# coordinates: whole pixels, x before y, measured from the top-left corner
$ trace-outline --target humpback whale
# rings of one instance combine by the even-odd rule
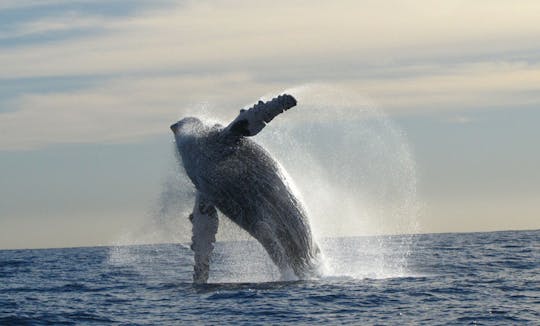
[[[219,124],[210,125],[194,117],[184,118],[171,126],[180,158],[187,175],[196,188],[196,198],[193,210],[189,217],[192,224],[192,241],[191,248],[194,252],[194,266],[193,279],[195,283],[207,283],[210,260],[218,227],[218,210],[247,232],[261,244],[280,271],[282,278],[290,277],[292,272],[298,279],[317,275],[320,250],[314,239],[306,211],[301,201],[293,192],[281,167],[263,147],[249,137],[257,135],[273,118],[298,104],[292,95],[283,94],[267,102],[260,101],[251,108],[244,110],[226,127]]]

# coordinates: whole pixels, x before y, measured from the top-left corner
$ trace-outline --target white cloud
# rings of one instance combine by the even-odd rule
[[[26,94],[13,101],[15,110],[0,114],[0,149],[12,149],[31,148],[57,143],[102,142],[120,142],[133,141],[144,137],[168,132],[167,127],[178,118],[189,115],[205,116],[224,121],[232,120],[239,109],[255,102],[261,95],[272,96],[292,85],[276,82],[261,81],[246,73],[219,75],[178,75],[113,79],[97,87],[62,92],[41,94]],[[540,104],[540,66],[502,66],[494,65],[460,67],[449,73],[437,75],[403,77],[398,79],[375,79],[342,81],[328,85],[320,84],[309,85],[287,89],[299,98],[300,113],[287,115],[293,121],[303,121],[324,115],[325,119],[349,118],[360,118],[366,115],[365,107],[376,106],[391,114],[416,114],[425,112],[491,108],[496,107],[515,107],[521,105]]]
[[[56,76],[101,76],[102,86],[84,89],[41,93],[27,92],[10,101],[11,110],[0,114],[0,149],[31,148],[53,143],[77,142],[128,141],[166,131],[168,124],[206,101],[221,105],[212,112],[219,118],[232,118],[239,106],[254,100],[260,95],[275,92],[294,85],[320,81],[329,81],[344,92],[352,106],[361,106],[371,102],[393,114],[441,110],[457,110],[491,107],[534,105],[540,103],[540,65],[528,63],[527,59],[539,60],[540,46],[536,40],[540,32],[540,2],[523,0],[518,7],[512,1],[437,2],[409,1],[324,2],[256,2],[237,1],[191,2],[171,9],[143,11],[128,17],[101,17],[76,13],[67,17],[44,18],[16,26],[16,33],[46,33],[52,31],[100,27],[102,33],[50,43],[5,46],[0,54],[0,82],[8,83],[13,79]],[[521,53],[524,59],[513,59],[513,53]]]
[[[43,6],[47,5],[56,4],[66,3],[69,1],[63,0],[3,0],[0,4],[0,10],[13,9],[25,8],[37,6]]]
[[[102,29],[108,21],[104,17],[84,15],[76,12],[66,12],[68,13],[63,13],[59,16],[43,18],[38,20],[27,22],[22,22],[7,31],[0,32],[0,39],[13,38],[34,35],[42,35],[47,33],[73,31],[87,29]]]
[[[540,104],[540,65],[530,65],[519,63],[510,64],[506,63],[485,63],[469,65],[457,66],[452,69],[437,74],[395,78],[387,80],[376,80],[370,79],[363,84],[363,90],[376,98],[380,105],[391,110],[399,108],[406,111],[426,111],[459,110],[492,107],[515,107],[527,105]]]
[[[230,107],[222,107],[214,111],[214,115],[219,118],[232,118],[241,106],[238,99],[255,101],[255,94],[261,94],[267,91],[267,85],[263,87],[242,74],[234,74],[217,77],[164,77],[133,79],[117,79],[98,87],[69,92],[24,95],[13,102],[17,110],[0,114],[0,149],[17,149],[32,148],[49,144],[62,143],[121,142],[136,140],[146,136],[169,132],[168,126],[179,118],[187,114],[201,114],[204,102],[221,104],[236,103]]]
[[[173,9],[146,12],[142,15],[123,18],[112,18],[102,24],[111,29],[110,33],[52,44],[35,45],[5,49],[0,55],[3,66],[2,78],[61,75],[100,74],[167,69],[223,70],[244,67],[272,67],[285,70],[299,64],[326,72],[346,70],[351,64],[361,63],[370,64],[392,61],[415,60],[433,61],[441,58],[491,55],[495,53],[507,53],[521,49],[538,50],[536,39],[540,32],[540,4],[535,1],[520,2],[520,7],[509,1],[501,1],[488,5],[483,2],[466,3],[458,1],[444,4],[427,1],[391,2],[326,2],[315,4],[308,2],[228,2],[217,1],[211,4],[198,2]]]

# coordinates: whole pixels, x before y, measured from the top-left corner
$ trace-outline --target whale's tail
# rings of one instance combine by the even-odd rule
[[[267,102],[260,101],[248,110],[241,110],[237,118],[233,121],[225,128],[224,133],[230,136],[237,138],[248,136],[253,136],[259,133],[266,125],[268,123],[278,115],[291,108],[297,105],[297,100],[292,96],[287,94],[283,94]]]

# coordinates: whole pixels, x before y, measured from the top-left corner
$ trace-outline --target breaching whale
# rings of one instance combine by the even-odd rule
[[[208,279],[210,256],[213,250],[218,224],[217,209],[260,242],[280,271],[283,278],[289,277],[292,272],[298,279],[316,275],[320,253],[319,247],[314,239],[306,212],[300,200],[293,192],[280,165],[274,160],[264,148],[249,138],[259,133],[274,117],[298,104],[293,96],[285,94],[266,102],[261,101],[247,110],[242,110],[235,120],[225,127],[219,124],[209,125],[194,117],[184,118],[171,126],[180,158],[186,173],[196,188],[196,200],[193,211],[189,218],[192,224],[192,248],[195,260],[193,279],[195,283],[205,283]]]

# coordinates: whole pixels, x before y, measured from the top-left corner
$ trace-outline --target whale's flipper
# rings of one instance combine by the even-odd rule
[[[196,201],[193,212],[189,217],[192,224],[192,241],[191,248],[194,252],[194,257],[195,263],[194,268],[193,279],[194,283],[207,283],[209,272],[209,265],[210,257],[214,247],[215,237],[218,227],[218,219],[217,212],[214,206],[208,204],[203,198],[202,194],[197,194]]]
[[[283,94],[267,102],[260,101],[248,110],[241,110],[237,118],[226,127],[224,131],[228,136],[236,137],[237,138],[245,136],[253,136],[257,134],[275,117],[281,113],[293,107],[297,104],[296,99],[292,96],[287,94]]]

